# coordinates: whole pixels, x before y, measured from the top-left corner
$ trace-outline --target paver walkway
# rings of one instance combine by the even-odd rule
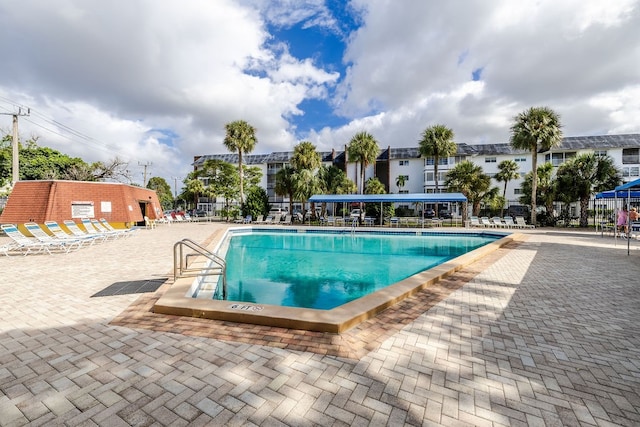
[[[99,244],[67,255],[0,257],[0,426],[44,425],[290,425],[483,425],[640,425],[640,242],[631,242],[631,256],[627,256],[626,243],[589,232],[536,230],[528,232],[524,242],[501,250],[443,283],[439,297],[418,296],[393,313],[303,351],[282,343],[300,331],[278,330],[269,342],[258,340],[252,328],[218,322],[183,324],[179,333],[163,332],[162,325],[178,324],[173,317],[151,317],[140,308],[153,294],[98,295],[116,282],[159,283],[172,269],[171,247],[175,241],[187,237],[202,242],[220,230],[219,223],[165,225],[155,230],[139,230],[135,237]]]

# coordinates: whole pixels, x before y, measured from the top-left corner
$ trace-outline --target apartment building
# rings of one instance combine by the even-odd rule
[[[376,162],[365,169],[365,180],[375,176],[383,183],[389,193],[427,193],[435,191],[436,181],[433,158],[420,156],[418,147],[402,148],[393,148],[389,146],[381,150]],[[556,167],[573,157],[580,154],[591,152],[604,156],[609,155],[622,172],[624,182],[640,178],[640,134],[625,134],[623,135],[609,135],[564,137],[560,145],[548,151],[538,153],[538,164],[549,161]],[[522,193],[521,189],[522,179],[532,168],[530,151],[512,149],[509,143],[473,144],[457,143],[457,150],[454,156],[439,159],[438,174],[439,191],[446,191],[444,184],[446,174],[459,162],[468,160],[481,167],[485,173],[494,178],[498,170],[498,165],[504,160],[514,160],[519,166],[520,179],[508,182],[506,198],[510,204],[517,204]],[[275,152],[268,154],[244,154],[243,159],[246,165],[259,167],[263,173],[261,186],[266,189],[271,204],[288,204],[288,200],[275,194],[275,174],[290,161],[293,152]],[[320,152],[323,165],[334,165],[344,170],[350,179],[359,184],[360,174],[359,165],[349,161],[345,145],[341,151]],[[236,164],[238,159],[237,154],[226,153],[199,156],[194,159],[194,170],[198,170],[207,159],[217,159]],[[208,210],[215,210],[220,203],[202,197],[198,202],[198,207]],[[501,188],[505,185],[494,180],[492,184]],[[397,186],[402,180],[405,185]],[[398,180],[401,175],[404,179]]]

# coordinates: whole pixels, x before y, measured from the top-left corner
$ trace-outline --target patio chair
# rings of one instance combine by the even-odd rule
[[[503,222],[501,218],[496,216],[491,218],[491,222],[493,223],[495,227],[503,228],[507,228],[507,224]]]
[[[91,219],[87,218],[83,218],[82,217],[81,222],[85,229],[88,235],[100,235],[108,237],[111,237],[115,239],[119,237],[117,233],[113,233],[109,232],[109,233],[101,231],[95,227]]]
[[[127,233],[124,229],[115,229],[111,230],[104,226],[99,220],[95,219],[90,219],[91,223],[98,232],[103,234],[116,236],[114,237],[118,238],[120,237],[124,237],[128,234]]]
[[[114,227],[104,218],[100,218],[99,221],[100,223],[106,230],[114,232],[119,232],[123,233],[124,236],[129,237],[135,234],[136,229],[130,228],[128,228],[118,229]],[[145,216],[145,218],[149,218],[147,217]],[[155,223],[154,221],[154,225],[155,227]]]
[[[512,217],[508,216],[507,216],[503,218],[503,222],[504,222],[507,228],[516,228],[517,226],[514,222]]]
[[[157,225],[155,220],[152,220],[147,216],[145,214],[144,218],[145,224],[145,228],[148,229],[155,229]]]
[[[0,227],[4,232],[14,243],[13,249],[20,251],[25,256],[31,253],[35,253],[35,254],[44,252],[51,254],[53,250],[60,248],[57,243],[49,242],[41,242],[34,238],[31,238],[25,235],[19,230],[15,224],[2,224]]]
[[[75,221],[71,220],[64,220],[63,223],[66,228],[75,236],[80,237],[86,237],[88,236],[100,242],[104,241],[109,237],[106,235],[98,234],[97,232],[93,233],[90,233],[82,230]]]
[[[522,228],[535,228],[535,226],[531,224],[527,224],[523,216],[517,216],[515,219],[517,225]]]
[[[79,250],[85,242],[79,239],[60,239],[47,233],[35,222],[29,222],[23,224],[27,231],[37,240],[42,243],[51,244],[50,248],[55,248],[68,253],[72,250]]]
[[[292,223],[292,215],[288,214],[286,214],[282,222],[283,225],[291,225]]]
[[[480,221],[479,217],[475,216],[470,216],[469,223],[470,226],[473,227],[484,227],[486,226],[482,223]]]
[[[481,224],[485,227],[491,227],[489,228],[496,227],[496,225],[492,223],[490,219],[487,217],[480,217],[479,220]]]
[[[75,235],[66,233],[60,226],[56,221],[45,221],[45,226],[50,233],[54,236],[61,240],[79,240],[84,243],[88,243],[91,245],[95,243],[97,239],[94,237],[87,235]]]
[[[264,222],[264,215],[258,215],[258,216],[254,222],[254,223],[259,224],[265,223]]]

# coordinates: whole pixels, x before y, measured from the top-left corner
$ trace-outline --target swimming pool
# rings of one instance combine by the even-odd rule
[[[490,236],[497,239],[436,266],[422,271],[379,290],[330,309],[303,308],[250,302],[242,302],[209,298],[192,298],[197,285],[192,276],[179,278],[169,286],[154,304],[153,309],[154,313],[193,317],[311,331],[341,333],[375,316],[387,308],[421,291],[425,290],[445,277],[480,259],[507,244],[520,239],[520,234],[507,231],[484,230],[477,232],[468,232],[459,229],[450,231],[402,230],[396,231],[380,228],[375,231],[379,234],[425,236],[441,235],[448,237],[465,234]],[[228,226],[226,230],[214,235],[209,248],[223,257],[226,252],[231,234],[235,234],[270,231],[267,227],[240,227]],[[269,227],[282,233],[325,233],[327,228],[299,227]],[[205,269],[207,265],[204,256],[192,262]],[[337,229],[336,234],[351,234],[348,230]]]
[[[502,237],[488,234],[416,233],[331,232],[297,233],[268,230],[255,230],[251,232],[232,233],[226,248],[227,276],[227,299],[233,301],[328,310],[362,297],[461,255]],[[213,298],[223,299],[220,285]]]

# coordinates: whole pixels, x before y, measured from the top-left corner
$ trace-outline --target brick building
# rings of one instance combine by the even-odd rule
[[[128,228],[134,225],[143,225],[145,215],[152,219],[161,218],[163,214],[160,202],[155,191],[149,189],[118,183],[51,180],[38,180],[36,181],[21,181],[17,182],[0,217],[0,223],[17,223],[34,222],[42,224],[46,221],[51,220],[61,223],[65,220],[72,219],[77,221],[81,218],[104,218],[117,227]]]

